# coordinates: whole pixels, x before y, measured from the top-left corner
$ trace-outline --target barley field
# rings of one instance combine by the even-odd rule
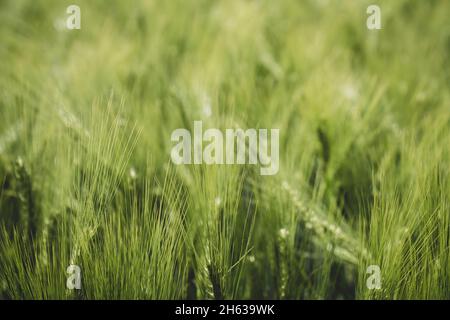
[[[346,1],[330,0],[224,0],[112,1],[0,0],[0,299],[450,299],[450,2],[442,0],[415,1],[409,0]],[[171,160],[171,133],[178,128],[192,129],[195,121],[202,121],[205,128],[279,129],[279,171],[273,175],[260,175],[259,164],[212,165],[204,164],[175,165]],[[373,3],[381,8],[382,29],[368,30],[366,8]],[[80,29],[67,29],[67,9],[72,3],[80,7]],[[74,266],[79,272],[80,288],[69,287]]]

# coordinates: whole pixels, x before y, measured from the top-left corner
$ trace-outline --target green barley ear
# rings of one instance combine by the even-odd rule
[[[195,270],[193,266],[190,266],[189,268],[187,280],[188,280],[187,291],[187,298],[188,300],[192,300],[196,299],[197,295],[196,275],[196,274]]]
[[[16,187],[16,193],[20,203],[19,216],[19,220],[27,235],[31,237],[31,239],[35,238],[41,225],[42,219],[37,203],[36,194],[33,188],[32,179],[30,173],[23,160],[19,156],[14,165],[14,171]]]
[[[317,129],[317,133],[318,137],[321,147],[322,152],[322,156],[325,166],[328,164],[330,157],[330,145],[329,140],[325,131],[322,127],[320,127]]]
[[[214,297],[217,300],[223,300],[223,296],[221,284],[220,278],[221,279],[220,271],[212,264],[210,264],[207,266],[209,278],[211,283]]]

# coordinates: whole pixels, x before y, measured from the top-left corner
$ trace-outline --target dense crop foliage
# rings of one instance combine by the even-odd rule
[[[81,30],[65,30],[67,1],[0,0],[0,299],[168,299],[191,298],[223,299],[246,298],[299,299],[450,299],[450,1],[380,0],[383,30],[366,29],[366,7],[374,1],[271,1],[259,0],[185,1],[77,1],[81,9]],[[256,165],[175,165],[170,161],[171,133],[175,128],[191,128],[195,119],[215,128],[280,128],[280,169],[276,176],[261,176]],[[66,289],[67,266],[79,265],[82,273],[82,290]],[[381,290],[369,290],[366,285],[369,265],[381,267]]]

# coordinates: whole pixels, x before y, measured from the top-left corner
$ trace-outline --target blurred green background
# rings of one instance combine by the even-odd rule
[[[177,299],[181,298],[362,299],[450,299],[450,185],[449,172],[450,118],[450,46],[449,1],[346,1],[328,0],[236,1],[51,1],[0,0],[0,298],[7,299]],[[260,176],[256,166],[173,166],[170,161],[171,133],[175,128],[191,128],[194,120],[202,120],[205,127],[280,128],[280,172],[275,176]],[[66,269],[71,263],[82,267],[82,290],[68,290]],[[382,30],[368,30],[366,8],[373,3],[381,7]],[[67,7],[73,3],[81,8],[81,30],[66,30]],[[366,286],[368,265],[381,267],[381,289],[371,290]]]

